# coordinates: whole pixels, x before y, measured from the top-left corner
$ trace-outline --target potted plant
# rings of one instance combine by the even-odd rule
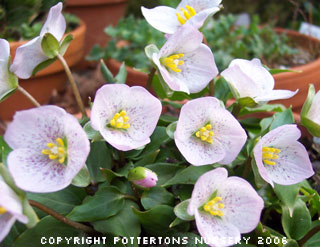
[[[23,80],[20,81],[21,86],[31,93],[40,103],[48,103],[52,92],[54,89],[61,90],[64,88],[67,78],[60,63],[56,61],[48,67],[29,79]],[[12,59],[15,57],[16,49],[27,42],[31,39],[39,35],[43,20],[41,19],[44,15],[44,11],[39,8],[34,10],[33,15],[38,16],[34,20],[33,18],[31,24],[29,20],[23,20],[23,23],[16,23],[23,27],[19,29],[17,26],[9,26],[6,33],[2,32],[1,37],[10,39],[10,54]],[[66,31],[73,35],[74,41],[65,54],[66,59],[70,66],[73,66],[80,62],[83,58],[84,52],[84,41],[86,30],[85,24],[73,15],[67,14],[66,19],[68,27]],[[0,119],[5,120],[11,119],[15,111],[25,109],[32,107],[29,101],[23,97],[21,97],[21,93],[17,91],[13,96],[3,102],[0,103]],[[15,11],[10,9],[10,13]]]

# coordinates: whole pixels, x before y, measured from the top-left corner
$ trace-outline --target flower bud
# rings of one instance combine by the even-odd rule
[[[136,185],[142,188],[150,188],[156,186],[158,179],[157,174],[152,171],[149,169],[142,167],[137,167],[129,171],[128,178],[128,180],[135,184]]]

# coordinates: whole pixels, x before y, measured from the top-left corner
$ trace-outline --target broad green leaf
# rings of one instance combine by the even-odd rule
[[[291,218],[290,213],[290,212],[288,207],[284,205],[282,207],[282,224],[284,231],[288,237],[293,238],[291,239],[299,240],[310,230],[311,226],[311,217],[308,209],[306,205],[301,199],[297,199],[294,208],[293,213]]]
[[[303,246],[306,247],[319,247],[320,245],[320,231],[319,231],[309,239]],[[314,228],[319,226],[320,224],[320,222],[319,221],[316,221],[312,222],[312,225],[311,229],[315,229]]]
[[[9,154],[12,150],[9,146],[5,141],[3,137],[1,135],[0,137],[0,151],[2,162],[6,167],[7,165],[7,158]]]
[[[1,243],[1,247],[12,247],[14,242],[23,232],[27,230],[26,226],[18,221],[16,221],[16,222],[11,229],[9,234],[6,237]]]
[[[72,34],[68,34],[60,43],[60,47],[59,51],[60,55],[64,56],[64,55],[66,52],[69,46],[73,39],[74,38]]]
[[[243,97],[245,98],[241,98],[237,100],[238,104],[242,107],[253,107],[257,106],[257,103],[253,98],[249,97]]]
[[[89,156],[86,162],[90,175],[91,178],[93,183],[105,181],[105,177],[101,174],[100,169],[101,168],[111,169],[112,161],[111,153],[105,142],[94,142],[90,144],[91,148]]]
[[[8,76],[7,81],[1,82],[2,86],[1,87],[2,94],[0,94],[0,102],[4,101],[6,99],[10,96],[17,90],[19,83],[18,78],[15,74],[10,71],[11,59],[10,55],[9,57],[8,62],[8,72],[7,70]]]
[[[100,70],[103,77],[105,79],[106,83],[115,83],[116,80],[115,79],[113,76],[113,75],[106,65],[102,59],[100,61]]]
[[[57,243],[49,246],[62,247],[75,247],[80,246],[70,242],[69,245],[65,239],[66,238],[70,239],[72,237],[79,237],[84,234],[82,232],[55,219],[50,216],[47,216],[40,221],[35,227],[27,230],[18,237],[14,243],[12,247],[25,247],[29,246],[36,247],[42,247],[45,245],[49,245],[48,241],[50,237],[57,239],[58,237],[62,238],[61,243]],[[48,242],[43,242],[46,240]],[[41,241],[42,238],[42,243]]]
[[[111,187],[104,187],[98,190],[98,192],[93,196],[89,196],[84,200],[82,205],[76,206],[67,217],[75,221],[86,222],[103,220],[115,215],[123,208],[124,204],[124,198],[122,193],[115,187],[109,186]]]
[[[282,112],[279,112],[274,115],[274,118],[272,123],[270,127],[270,130],[272,130],[278,127],[286,124],[290,124],[294,123],[294,119],[293,117],[292,110],[293,109],[289,108],[288,109]]]
[[[227,82],[226,81],[223,77],[219,77],[221,78],[215,79],[214,84],[214,96],[224,102],[225,102],[232,97],[232,95]]]
[[[144,191],[141,197],[141,203],[145,210],[148,210],[158,205],[166,205],[173,206],[174,204],[174,198],[173,194],[172,194],[165,189],[161,187],[156,186],[147,191]]]
[[[264,181],[264,180],[261,176],[258,170],[258,168],[254,158],[252,158],[251,163],[252,170],[254,174],[255,183],[258,188],[260,188],[266,185],[266,181]]]
[[[175,216],[173,211],[173,207],[172,207],[165,205],[159,205],[147,211],[140,211],[134,208],[133,207],[133,211],[138,218],[143,227],[146,232],[151,234],[154,235],[162,235],[167,232],[168,232],[170,223],[175,219]]]
[[[124,177],[124,175],[120,174],[115,172],[110,169],[104,168],[102,168],[101,171],[102,175],[105,177],[109,184],[111,184],[112,180],[117,177]]]
[[[290,216],[292,216],[295,204],[299,191],[300,188],[300,184],[296,184],[288,186],[280,185],[279,184],[275,184],[274,187],[274,191],[279,199],[280,199],[282,203],[288,207],[290,214]]]
[[[293,70],[287,69],[269,69],[269,71],[272,75],[286,72],[290,72],[301,73],[302,71]]]
[[[72,181],[72,185],[79,187],[87,187],[90,183],[90,175],[87,166],[85,165],[76,176]]]
[[[201,175],[213,169],[214,168],[210,165],[206,165],[208,166],[190,166],[184,169],[178,173],[172,178],[163,185],[165,187],[167,187],[176,184],[194,184]]]
[[[320,218],[320,197],[317,191],[311,188],[306,179],[302,184],[302,188],[300,188],[300,190],[304,195],[308,197],[309,210],[312,217],[317,213]],[[305,184],[306,182],[307,184],[307,185]]]
[[[59,53],[60,45],[57,39],[50,33],[46,33],[42,38],[41,43],[42,50],[45,55],[49,58],[51,59],[56,57]]]
[[[167,163],[156,163],[148,165],[145,167],[148,168],[155,172],[158,176],[158,180],[157,185],[162,185],[172,178],[177,172],[183,169],[183,167],[179,165],[175,164]]]
[[[174,122],[170,124],[166,129],[166,131],[168,135],[171,139],[174,139],[174,134],[176,130],[177,124],[177,122]]]
[[[124,62],[122,63],[117,75],[116,74],[115,79],[116,83],[120,84],[124,84],[126,81],[128,72],[127,74],[127,72],[125,63]]]
[[[103,140],[103,138],[100,134],[99,131],[94,130],[91,125],[91,123],[89,120],[84,126],[83,128],[86,133],[88,137],[88,139],[89,139],[93,141],[98,141]]]
[[[189,206],[190,199],[189,199],[182,202],[175,206],[174,211],[175,215],[179,218],[185,221],[190,221],[194,220],[194,216],[190,216],[187,212],[188,204]]]
[[[242,108],[239,114],[239,116],[242,116],[255,113],[266,112],[281,112],[287,109],[282,105],[280,104],[266,104],[261,106],[255,107],[251,107],[253,108],[246,107]]]
[[[182,220],[181,219],[177,217],[169,226],[169,228],[172,228],[178,225],[186,223],[186,221]]]
[[[137,204],[136,203],[129,200],[126,200],[125,204],[123,208],[118,214],[111,217],[106,220],[93,222],[94,229],[99,232],[104,233],[111,234],[115,236],[130,237],[137,237],[140,235],[141,231],[140,223],[136,215],[133,213],[132,208],[136,208],[137,209],[139,208]]]

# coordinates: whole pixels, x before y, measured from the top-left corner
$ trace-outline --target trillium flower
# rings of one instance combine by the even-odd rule
[[[301,143],[297,141],[300,137],[301,133],[297,126],[293,124],[284,125],[272,130],[261,138],[253,150],[255,161],[257,165],[259,173],[264,180],[274,186],[274,182],[281,185],[290,185],[298,183],[307,178],[311,177],[314,173],[308,154],[305,148]]]
[[[143,16],[144,16],[150,25],[162,32],[169,34],[173,34],[180,27],[187,23],[193,26],[198,29],[202,26],[207,18],[220,10],[220,6],[221,0],[182,0],[176,9],[166,6],[162,6],[156,7],[152,9],[148,9],[143,7],[141,8]]]
[[[231,62],[228,68],[220,74],[226,79],[233,94],[236,99],[250,98],[254,100],[257,104],[262,104],[269,101],[273,100],[282,99],[287,99],[293,97],[298,91],[293,92],[288,90],[273,90],[275,84],[274,79],[270,73],[263,67],[259,59],[254,59],[250,61],[242,59],[236,59]]]
[[[32,192],[45,193],[58,191],[68,186],[85,164],[90,149],[90,145],[86,135],[76,118],[66,112],[61,108],[54,106],[43,106],[37,108],[18,112],[15,114],[13,122],[9,125],[4,135],[4,139],[13,150],[9,155],[7,160],[9,170],[17,186],[24,190]]]
[[[218,168],[204,174],[199,178],[194,187],[187,211],[191,216],[195,216],[196,225],[200,234],[207,242],[211,246],[230,246],[236,244],[241,238],[241,233],[248,233],[255,229],[259,222],[261,212],[264,206],[263,200],[246,180],[238,177],[228,177],[228,171],[224,168]]]
[[[142,188],[150,188],[156,186],[158,179],[157,174],[155,173],[151,170],[144,167],[137,167],[129,171],[128,178],[128,180],[135,184],[136,185]]]
[[[5,183],[3,179],[0,174],[0,242],[6,237],[16,220],[20,221],[22,223],[27,224],[28,222],[28,218],[24,215],[23,215],[21,202],[20,200],[13,190]]]
[[[43,37],[46,33],[50,33],[59,41],[63,36],[65,32],[66,28],[66,22],[64,17],[61,12],[63,6],[61,2],[51,8],[49,12],[47,20],[43,26],[39,36],[33,39],[22,46],[18,47],[13,63],[10,68],[19,78],[26,79],[30,78],[34,69],[41,63],[49,59],[44,53],[41,45]]]
[[[0,39],[0,51],[1,49],[0,58],[0,101],[3,99],[16,89],[18,85],[18,82],[16,76],[9,71],[10,57],[10,48],[9,44],[6,40],[2,39]]]
[[[196,166],[211,164],[218,162],[222,164],[230,164],[238,155],[246,141],[247,137],[245,131],[231,113],[221,106],[219,100],[213,97],[205,97],[189,101],[182,107],[174,136],[175,142],[179,150],[189,163]]]
[[[156,126],[160,116],[162,108],[160,101],[149,93],[146,89],[138,86],[132,87],[122,84],[111,84],[104,86],[98,90],[92,107],[91,118],[91,124],[93,128],[98,131],[108,143],[119,150],[126,151],[138,148],[147,144],[150,142],[150,137]]]
[[[182,91],[188,93],[195,93],[199,92],[206,87],[211,80],[219,73],[215,63],[213,54],[208,46],[202,44],[203,35],[199,31],[192,27],[186,25],[180,29],[170,37],[158,53],[153,53],[152,58],[159,70],[164,80],[173,91]]]

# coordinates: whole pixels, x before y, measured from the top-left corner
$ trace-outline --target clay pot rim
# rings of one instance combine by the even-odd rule
[[[101,5],[105,5],[120,4],[128,1],[126,0],[67,0],[66,5],[66,6],[79,7],[92,6]]]

